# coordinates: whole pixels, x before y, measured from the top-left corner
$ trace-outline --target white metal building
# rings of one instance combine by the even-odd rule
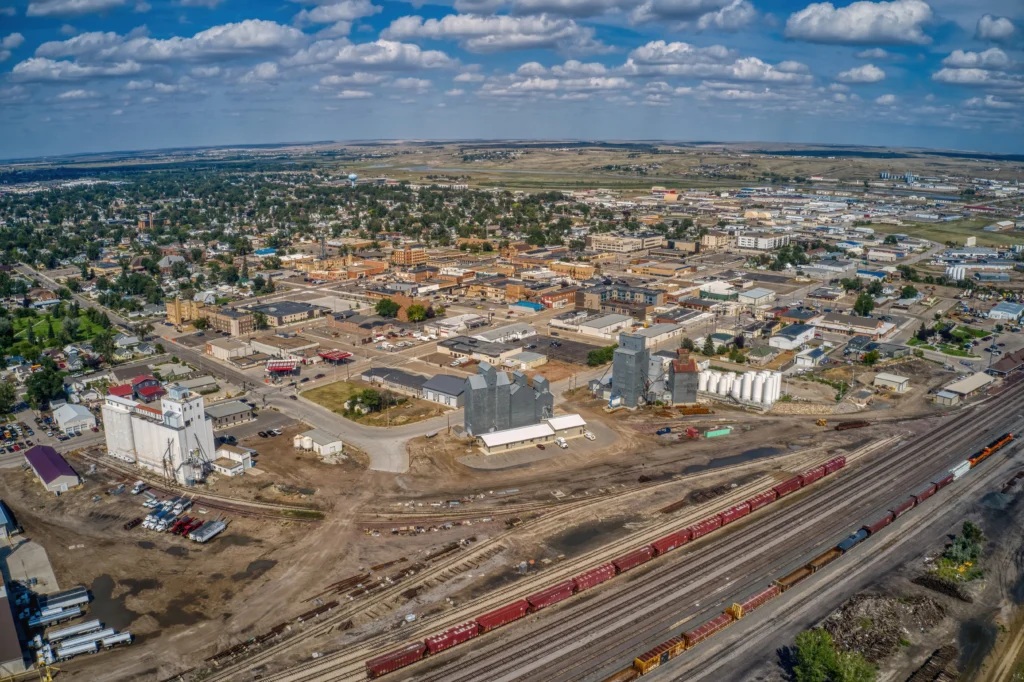
[[[783,350],[794,350],[813,340],[815,336],[815,329],[813,326],[801,324],[794,324],[779,331],[769,339],[769,346]]]
[[[536,329],[530,325],[525,323],[516,323],[490,330],[484,331],[473,336],[473,338],[488,342],[493,342],[508,343],[521,340],[536,335]]]
[[[741,291],[738,295],[738,302],[742,304],[755,306],[764,305],[775,300],[776,294],[773,290],[765,288],[753,288],[746,291]]]
[[[888,389],[895,392],[901,393],[906,392],[909,388],[909,378],[889,373],[882,372],[876,375],[873,381],[873,386]]]
[[[293,439],[294,448],[302,450],[310,450],[321,456],[337,454],[343,452],[343,443],[340,438],[332,434],[321,429],[315,429],[296,435]]]
[[[53,417],[57,421],[58,427],[61,431],[67,434],[74,433],[80,433],[94,428],[97,424],[96,418],[90,410],[80,405],[69,404],[65,404],[53,411]]]
[[[601,338],[611,338],[618,332],[622,330],[628,330],[632,328],[633,320],[630,316],[618,314],[608,314],[583,322],[579,325],[578,332],[583,335],[591,336]]]

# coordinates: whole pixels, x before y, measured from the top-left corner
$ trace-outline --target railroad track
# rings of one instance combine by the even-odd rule
[[[671,679],[699,680],[715,675],[721,668],[743,653],[758,646],[765,647],[765,639],[772,642],[770,649],[774,650],[778,631],[786,625],[786,618],[806,621],[817,616],[822,601],[830,601],[830,597],[841,600],[842,581],[830,581],[818,587],[830,577],[824,572],[825,576],[805,581],[785,594],[770,618],[758,615],[750,619],[754,624],[729,633],[715,648],[694,649],[694,657],[675,659],[680,663],[666,670]],[[902,544],[916,540],[922,549],[935,540],[934,532],[947,530],[950,523],[945,514],[914,513],[916,509],[906,515],[907,521],[893,526],[883,532],[868,561],[846,568],[845,580],[856,582],[868,581],[875,564],[884,560]],[[948,509],[969,498],[977,498],[992,489],[1007,468],[1007,461],[983,468],[981,476],[964,478],[958,487],[950,486],[944,489],[950,493],[944,500],[943,507]],[[838,569],[843,564],[841,559],[831,565]],[[666,679],[663,675],[654,678],[653,682]],[[850,554],[859,557],[858,549]]]
[[[579,573],[587,568],[606,562],[613,555],[621,554],[625,549],[651,541],[708,515],[725,509],[774,483],[774,479],[766,476],[698,508],[687,508],[688,514],[661,517],[654,523],[629,537],[594,550],[530,578],[518,581],[506,590],[461,604],[457,612],[445,614],[439,619],[422,621],[414,628],[419,632],[430,634],[466,620],[470,617],[487,609],[530,593],[538,588]],[[356,650],[345,650],[321,656],[317,661],[274,674],[260,676],[267,682],[311,679],[307,675],[332,664],[336,660],[343,658],[361,671],[364,660],[380,647],[387,647],[394,643],[394,635],[382,635],[358,644]],[[880,446],[876,443],[858,451],[850,459],[855,460],[866,452],[876,449]],[[885,441],[890,444],[896,441],[894,437]],[[821,457],[822,462],[829,457]]]
[[[562,636],[548,628],[534,635],[543,641],[530,645],[530,634],[510,641],[506,638],[501,639],[500,649],[510,654],[496,660],[488,659],[485,670],[472,667],[473,661],[484,657],[475,653],[490,647],[481,640],[473,650],[454,649],[453,654],[459,657],[461,669],[434,673],[447,659],[443,655],[431,658],[431,670],[416,676],[417,682],[500,679],[497,675],[502,669],[519,669],[523,661],[530,661],[541,648],[554,648],[564,657],[563,641],[580,642],[593,628],[587,629],[587,622],[594,620],[594,609],[608,601],[599,593],[578,610],[562,612],[580,614],[561,628]],[[746,524],[745,528],[737,528],[732,536],[719,534],[710,537],[727,538],[725,545],[700,565],[677,566],[648,591],[651,595],[663,593],[666,585],[671,585],[671,592],[677,593],[695,582],[694,572],[702,566],[715,572],[744,570],[749,562],[732,562],[723,567],[720,557],[742,553],[752,542],[770,536],[772,530],[787,528],[803,531],[818,528],[835,535],[849,528],[851,507],[847,506],[824,528],[815,512],[820,509],[819,494],[797,500],[767,524]],[[936,473],[939,467],[930,456],[948,443],[954,434],[969,421],[974,432],[1005,419],[1010,411],[1019,409],[1022,401],[1019,394],[988,415],[976,420],[973,409],[900,452],[896,458],[869,463],[858,468],[856,478],[840,477],[826,490],[832,498],[841,493],[847,498],[859,497],[891,483],[888,479],[881,484],[877,474],[884,472],[891,474],[893,465],[906,462],[908,466],[899,472],[904,479]],[[346,680],[365,679],[361,662],[339,656],[336,661],[304,665],[282,674],[263,678],[270,680]],[[618,630],[636,634],[637,623],[621,621],[622,610],[634,610],[639,597],[632,592],[620,598],[608,612]],[[660,579],[652,572],[632,579],[632,591]],[[561,679],[573,671],[545,668],[543,679]],[[790,551],[805,548],[801,533],[789,532],[788,537],[796,544],[784,548]],[[605,638],[599,642],[603,652],[616,643]],[[659,605],[659,609],[679,607],[674,603]],[[805,520],[794,527],[793,518]],[[609,625],[606,618],[600,624]],[[549,575],[549,583],[556,579]],[[693,557],[692,553],[679,555]]]
[[[352,617],[355,613],[375,608],[374,604],[359,603],[329,616],[321,623],[288,640],[273,645],[230,667],[202,678],[211,682],[219,682],[232,679],[245,672],[241,667],[251,668],[266,662],[301,641],[324,635],[336,624]],[[761,480],[713,501],[696,512],[691,508],[688,515],[667,517],[643,532],[646,536],[659,537],[672,529],[684,527],[694,520],[714,511],[720,511],[735,503],[734,497],[738,499],[764,486],[767,481]],[[564,504],[550,514],[530,524],[529,528],[535,532],[562,522],[561,518],[607,499],[591,497]],[[466,561],[472,561],[478,552],[494,545],[503,545],[506,538],[515,531],[507,531],[478,545],[468,554],[457,555],[445,565],[435,566],[434,576],[440,575]],[[579,572],[581,563],[599,563],[600,554],[610,551],[605,547],[584,555],[573,562],[560,565],[560,572],[569,575]],[[547,571],[528,581],[518,581],[514,587],[525,595],[537,584],[553,580],[553,571]],[[391,590],[376,594],[376,605],[399,596],[417,582],[408,580]],[[712,475],[719,475],[725,471],[759,465],[762,461],[744,463],[699,474],[687,480],[693,480]],[[498,594],[465,603],[462,608],[484,609],[480,601],[504,602],[507,597]],[[647,491],[659,486],[678,484],[680,480],[670,480],[645,485],[630,492]],[[801,452],[783,456],[796,457],[803,467],[811,457],[809,453]],[[373,638],[373,646],[384,646],[390,636],[383,635]],[[429,585],[438,581],[432,575],[419,582]],[[444,625],[428,622],[427,628],[440,629]],[[637,535],[633,537],[620,543],[635,543]],[[332,655],[319,657],[319,662],[326,662]],[[270,680],[275,677],[264,675],[261,679]],[[829,457],[818,457],[822,462]]]

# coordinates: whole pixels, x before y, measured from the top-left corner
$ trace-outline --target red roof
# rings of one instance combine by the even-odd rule
[[[155,376],[149,375],[141,375],[136,377],[131,380],[131,385],[134,386],[141,383],[148,381],[158,381]]]
[[[285,359],[279,359],[277,360],[269,360],[266,364],[266,371],[294,371],[299,366],[299,362],[297,360]]]
[[[167,393],[162,386],[149,386],[139,389],[138,393],[142,396],[147,397],[154,397],[158,395],[163,395]]]
[[[322,358],[328,360],[337,361],[344,360],[352,357],[352,353],[338,350],[331,350],[327,351],[321,351],[317,354]]]
[[[108,394],[119,397],[126,398],[133,396],[133,387],[129,384],[125,384],[123,385],[113,386],[108,388]]]

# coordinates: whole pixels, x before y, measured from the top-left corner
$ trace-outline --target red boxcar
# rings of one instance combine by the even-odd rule
[[[889,511],[880,519],[873,524],[863,526],[862,528],[866,530],[871,534],[877,533],[877,532],[891,524],[895,517],[891,511]]]
[[[717,515],[721,521],[722,526],[726,525],[750,513],[750,507],[748,503],[744,502],[728,509]]]
[[[365,662],[369,678],[375,678],[391,672],[416,662],[422,659],[427,647],[423,642],[410,643],[403,648],[375,658]]]
[[[954,481],[954,474],[948,474],[942,478],[935,481],[934,482],[936,486],[936,490],[940,490]]]
[[[524,599],[513,603],[508,604],[493,611],[484,614],[477,617],[475,621],[479,624],[481,634],[492,630],[522,617],[526,614],[529,608],[529,603]]]
[[[656,555],[661,555],[676,548],[680,547],[690,541],[692,537],[692,531],[688,528],[686,528],[654,541],[651,545],[655,551]]]
[[[609,563],[589,570],[573,578],[577,588],[577,593],[591,588],[608,580],[616,575],[615,566]]]
[[[918,504],[931,497],[938,490],[937,485],[933,483],[933,484],[918,493],[913,496],[916,500]]]
[[[732,616],[728,614],[722,614],[704,623],[699,627],[689,632],[684,633],[683,636],[687,644],[687,648],[694,646],[705,640],[732,624],[733,620]]]
[[[644,546],[612,561],[619,573],[625,572],[649,560],[654,556],[654,552],[651,546]]]
[[[471,621],[449,629],[441,633],[424,638],[428,653],[433,654],[440,652],[469,640],[475,637],[479,634],[479,624],[475,621]]]
[[[752,596],[740,604],[744,613],[755,610],[780,594],[779,586],[773,585],[759,593]]]
[[[689,527],[691,534],[691,539],[695,540],[711,532],[720,528],[722,524],[720,516],[714,516],[703,520]]]
[[[777,494],[774,489],[762,492],[747,500],[751,512],[755,511],[760,508],[776,500]]]
[[[573,595],[576,588],[576,583],[571,579],[547,588],[526,598],[534,610],[538,610],[561,601]]]
[[[799,476],[802,486],[808,485],[822,478],[826,475],[825,466],[819,466],[805,472]]]
[[[831,474],[845,466],[846,460],[845,456],[840,456],[830,460],[823,465],[827,475]]]
[[[802,486],[802,482],[799,476],[788,480],[772,488],[776,492],[778,499],[793,492],[800,489]]]
[[[890,510],[896,519],[914,507],[916,503],[915,497],[911,496],[911,497],[896,507]]]

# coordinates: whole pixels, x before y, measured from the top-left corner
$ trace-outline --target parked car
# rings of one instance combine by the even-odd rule
[[[298,401],[296,400],[298,400],[297,396],[293,395],[292,395],[288,397],[292,400]]]
[[[325,374],[321,373],[319,373],[314,376],[314,379],[320,379],[325,377]]]
[[[257,433],[260,438],[267,438],[268,436],[267,432],[261,431]]]
[[[545,450],[546,449],[544,445],[542,444],[537,444],[536,447],[541,450]]]

